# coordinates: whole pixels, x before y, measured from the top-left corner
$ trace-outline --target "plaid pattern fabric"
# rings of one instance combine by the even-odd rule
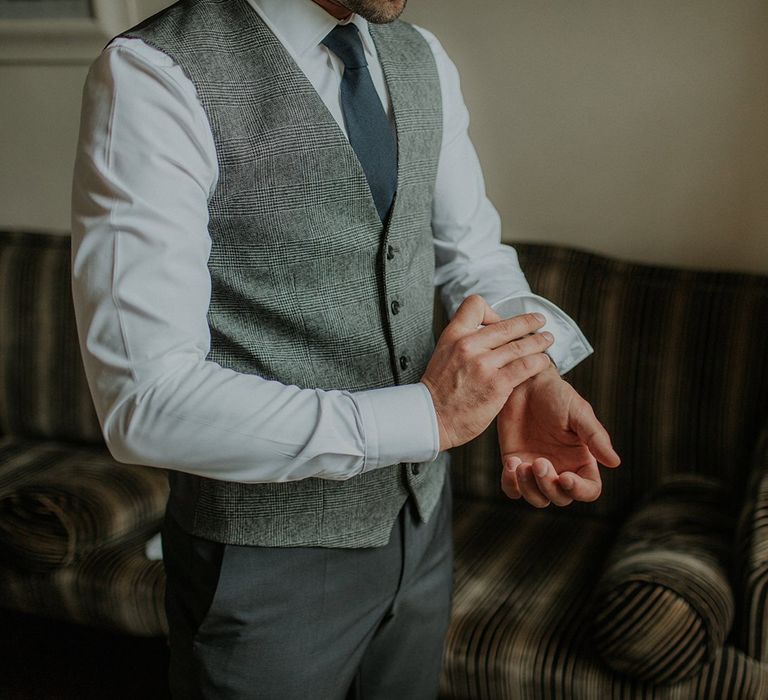
[[[453,700],[690,700],[760,700],[768,697],[768,667],[730,646],[722,647],[712,660],[686,681],[668,685],[653,685],[613,672],[602,663],[591,641],[590,628],[597,579],[613,542],[613,528],[608,520],[561,511],[538,510],[511,503],[504,505],[458,499],[454,523],[456,561],[453,612],[445,653],[440,697]]]
[[[103,447],[79,447],[69,443],[5,438],[0,441],[0,550],[6,563],[22,569],[43,570],[70,565],[97,549],[117,543],[144,538],[158,530],[167,499],[167,479],[163,470],[116,463]]]
[[[608,665],[620,673],[662,684],[675,683],[694,675],[720,651],[730,630],[734,615],[733,594],[729,580],[730,556],[735,520],[734,508],[723,497],[723,483],[708,477],[680,475],[666,482],[623,524],[596,588],[592,627],[595,646]]]
[[[549,245],[515,244],[520,260],[533,291],[551,300],[572,315],[596,349],[594,355],[578,365],[566,377],[593,406],[610,433],[623,462],[618,470],[603,470],[604,493],[592,504],[572,504],[570,510],[620,518],[667,476],[680,472],[692,472],[721,478],[728,488],[741,493],[747,477],[749,452],[768,413],[768,334],[762,331],[768,319],[768,277],[742,274],[692,271],[626,263],[575,250]],[[505,499],[499,488],[500,463],[494,425],[481,437],[452,454],[455,492],[473,497]]]
[[[309,81],[246,0],[195,0],[175,4],[122,35],[138,38],[173,57],[194,83],[212,129],[219,165],[219,182],[209,202],[211,300],[207,319],[212,333],[209,359],[228,368],[303,387],[362,390],[418,381],[431,354],[434,257],[431,224],[432,198],[442,134],[441,90],[432,52],[420,33],[402,21],[371,27],[392,102],[398,141],[398,187],[389,221],[383,228],[362,168],[350,144]],[[228,543],[273,546],[372,546],[386,544],[393,520],[410,491],[425,518],[438,500],[444,476],[443,459],[415,473],[397,464],[345,482],[312,479],[274,484],[235,484],[178,473],[171,480],[170,509],[185,529],[197,535]]]
[[[0,435],[12,435],[103,444],[100,429],[82,366],[71,298],[70,243],[68,237],[43,234],[0,232]]]
[[[737,561],[737,604],[736,637],[738,645],[744,652],[757,659],[768,662],[768,424],[765,425],[754,451],[751,476],[746,489],[746,496],[740,516],[735,548]]]

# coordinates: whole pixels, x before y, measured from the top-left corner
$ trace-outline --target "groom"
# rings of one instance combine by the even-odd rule
[[[171,492],[163,534],[171,652],[170,685],[175,698],[434,698],[450,605],[452,563],[447,449],[470,441],[496,418],[504,461],[502,488],[508,496],[542,506],[597,499],[602,487],[597,462],[616,467],[619,460],[589,405],[560,376],[592,351],[577,327],[560,309],[530,292],[512,249],[499,243],[499,218],[485,195],[455,68],[432,34],[397,20],[406,0],[182,0],[111,41],[88,74],[73,191],[73,290],[85,368],[107,444],[117,460],[169,469]],[[431,332],[435,284],[453,318],[435,345]]]

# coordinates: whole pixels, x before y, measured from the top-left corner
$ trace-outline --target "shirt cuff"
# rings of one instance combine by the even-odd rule
[[[557,367],[561,375],[567,372],[592,353],[593,349],[575,322],[563,311],[557,306],[543,297],[531,293],[521,296],[512,295],[495,302],[491,306],[502,318],[509,318],[520,314],[536,312],[543,314],[546,320],[546,325],[539,331],[548,330],[554,337],[554,342],[547,351]]]
[[[356,392],[351,395],[360,412],[365,440],[365,455],[362,473],[401,462],[430,462],[437,458],[439,451],[439,433],[436,414],[430,393],[425,384],[420,383]]]

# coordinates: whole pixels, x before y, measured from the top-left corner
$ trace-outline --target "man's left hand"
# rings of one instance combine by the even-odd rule
[[[595,501],[603,488],[597,462],[609,467],[618,467],[621,459],[613,449],[608,433],[596,417],[592,408],[553,367],[540,373],[514,389],[497,418],[497,424],[503,467],[501,483],[503,492],[512,499],[523,498],[534,506],[542,508],[552,503],[564,507],[574,501]]]

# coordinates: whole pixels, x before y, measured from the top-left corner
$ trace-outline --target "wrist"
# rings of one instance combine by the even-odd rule
[[[453,445],[450,439],[449,432],[442,418],[436,397],[436,394],[430,382],[422,377],[420,381],[427,389],[432,401],[432,405],[436,419],[438,431],[438,451],[442,452],[450,449]]]
[[[551,365],[531,378],[529,381],[533,383],[539,383],[545,381],[562,380],[562,378],[557,367],[550,357]]]

